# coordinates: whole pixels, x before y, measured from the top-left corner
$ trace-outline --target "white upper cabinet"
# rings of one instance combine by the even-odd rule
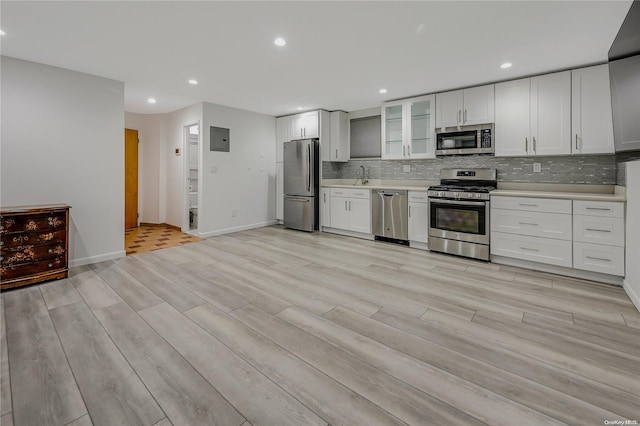
[[[495,152],[496,156],[555,155],[571,154],[571,73],[567,71],[547,75],[495,84]]]
[[[431,95],[402,101],[385,103],[382,109],[382,159],[410,159],[431,158],[435,156],[434,144],[435,118],[434,110],[435,96]]]
[[[571,153],[571,71],[557,73],[544,75],[531,78],[531,128],[532,144],[530,154],[537,155],[565,155]]]
[[[291,116],[290,117],[290,140],[314,138],[319,138],[319,116],[318,111],[313,111],[311,112],[303,113]]]
[[[283,144],[288,141],[291,140],[289,136],[290,130],[290,117],[281,117],[276,119],[276,162],[283,162]]]
[[[522,156],[527,155],[530,142],[530,79],[522,79],[496,84],[495,88],[495,156]]]
[[[571,153],[578,154],[614,153],[613,129],[609,72],[609,68],[607,64],[572,70],[572,138]]]
[[[323,161],[344,162],[348,162],[350,157],[350,147],[349,122],[348,113],[341,111],[335,111],[330,113],[330,140],[328,141],[322,140],[323,148]]]
[[[491,123],[495,122],[495,85],[490,85],[480,86],[467,89],[464,89],[464,98],[463,121],[463,125],[473,125]]]
[[[495,99],[495,87],[492,83],[491,85],[480,86],[466,89],[436,94],[436,128],[493,123],[495,119],[494,107]]]
[[[458,91],[453,91],[436,94],[436,127],[438,128],[462,125],[462,111],[464,107],[463,100],[463,90],[456,90]]]

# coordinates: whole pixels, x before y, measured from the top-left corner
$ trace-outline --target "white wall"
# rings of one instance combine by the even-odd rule
[[[275,223],[275,117],[208,103],[203,103],[202,149],[201,186],[202,197],[199,214],[199,232],[205,236],[209,236],[267,225]],[[209,126],[230,128],[230,152],[217,152],[209,150],[210,135]],[[231,217],[234,209],[237,216]]]
[[[5,206],[58,203],[71,204],[70,245],[70,265],[75,266],[124,256],[124,84],[120,82],[63,69],[6,57],[1,57],[1,72],[1,184],[0,205]]]
[[[624,288],[636,307],[640,310],[640,223],[637,218],[640,218],[640,160],[626,163],[627,200],[626,223],[626,274],[624,282]]]
[[[160,188],[160,151],[163,140],[162,122],[167,114],[141,114],[125,112],[125,128],[138,130],[139,142],[138,160],[139,182],[139,199],[138,208],[140,216],[140,222],[149,223],[161,223],[160,216],[159,196]]]

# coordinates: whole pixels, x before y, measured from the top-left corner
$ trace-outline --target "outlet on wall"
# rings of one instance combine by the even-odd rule
[[[403,172],[406,173],[410,173],[411,171],[411,166],[409,165],[403,165]]]
[[[536,173],[540,173],[541,171],[541,163],[533,163],[533,172]]]

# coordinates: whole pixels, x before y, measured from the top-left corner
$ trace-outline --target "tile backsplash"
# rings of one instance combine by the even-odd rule
[[[498,182],[585,184],[624,185],[624,170],[620,174],[618,164],[627,160],[613,154],[608,155],[583,155],[548,157],[505,157],[483,156],[457,156],[418,160],[383,160],[379,159],[361,160],[351,160],[347,163],[323,162],[322,169],[323,179],[357,179],[361,164],[366,169],[366,179],[397,180],[439,180],[439,173],[441,168],[495,168],[498,172]],[[533,173],[533,163],[541,163],[541,172]],[[410,165],[411,172],[404,172],[404,165]]]

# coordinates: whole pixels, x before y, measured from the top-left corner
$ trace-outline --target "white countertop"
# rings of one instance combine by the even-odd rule
[[[498,183],[498,189],[491,192],[491,196],[529,197],[536,198],[565,199],[589,201],[603,201],[622,202],[626,201],[626,188],[610,185],[549,184]],[[373,189],[404,190],[426,192],[429,186],[439,184],[439,182],[422,180],[387,181],[371,179],[366,185],[354,184],[355,179],[325,179],[321,187],[330,188]]]
[[[534,190],[530,191],[524,190],[518,190],[496,189],[490,193],[491,197],[498,196],[523,197],[557,199],[566,199],[588,201],[612,201],[622,202],[626,201],[626,196],[619,193],[600,193],[578,192],[558,192]]]

